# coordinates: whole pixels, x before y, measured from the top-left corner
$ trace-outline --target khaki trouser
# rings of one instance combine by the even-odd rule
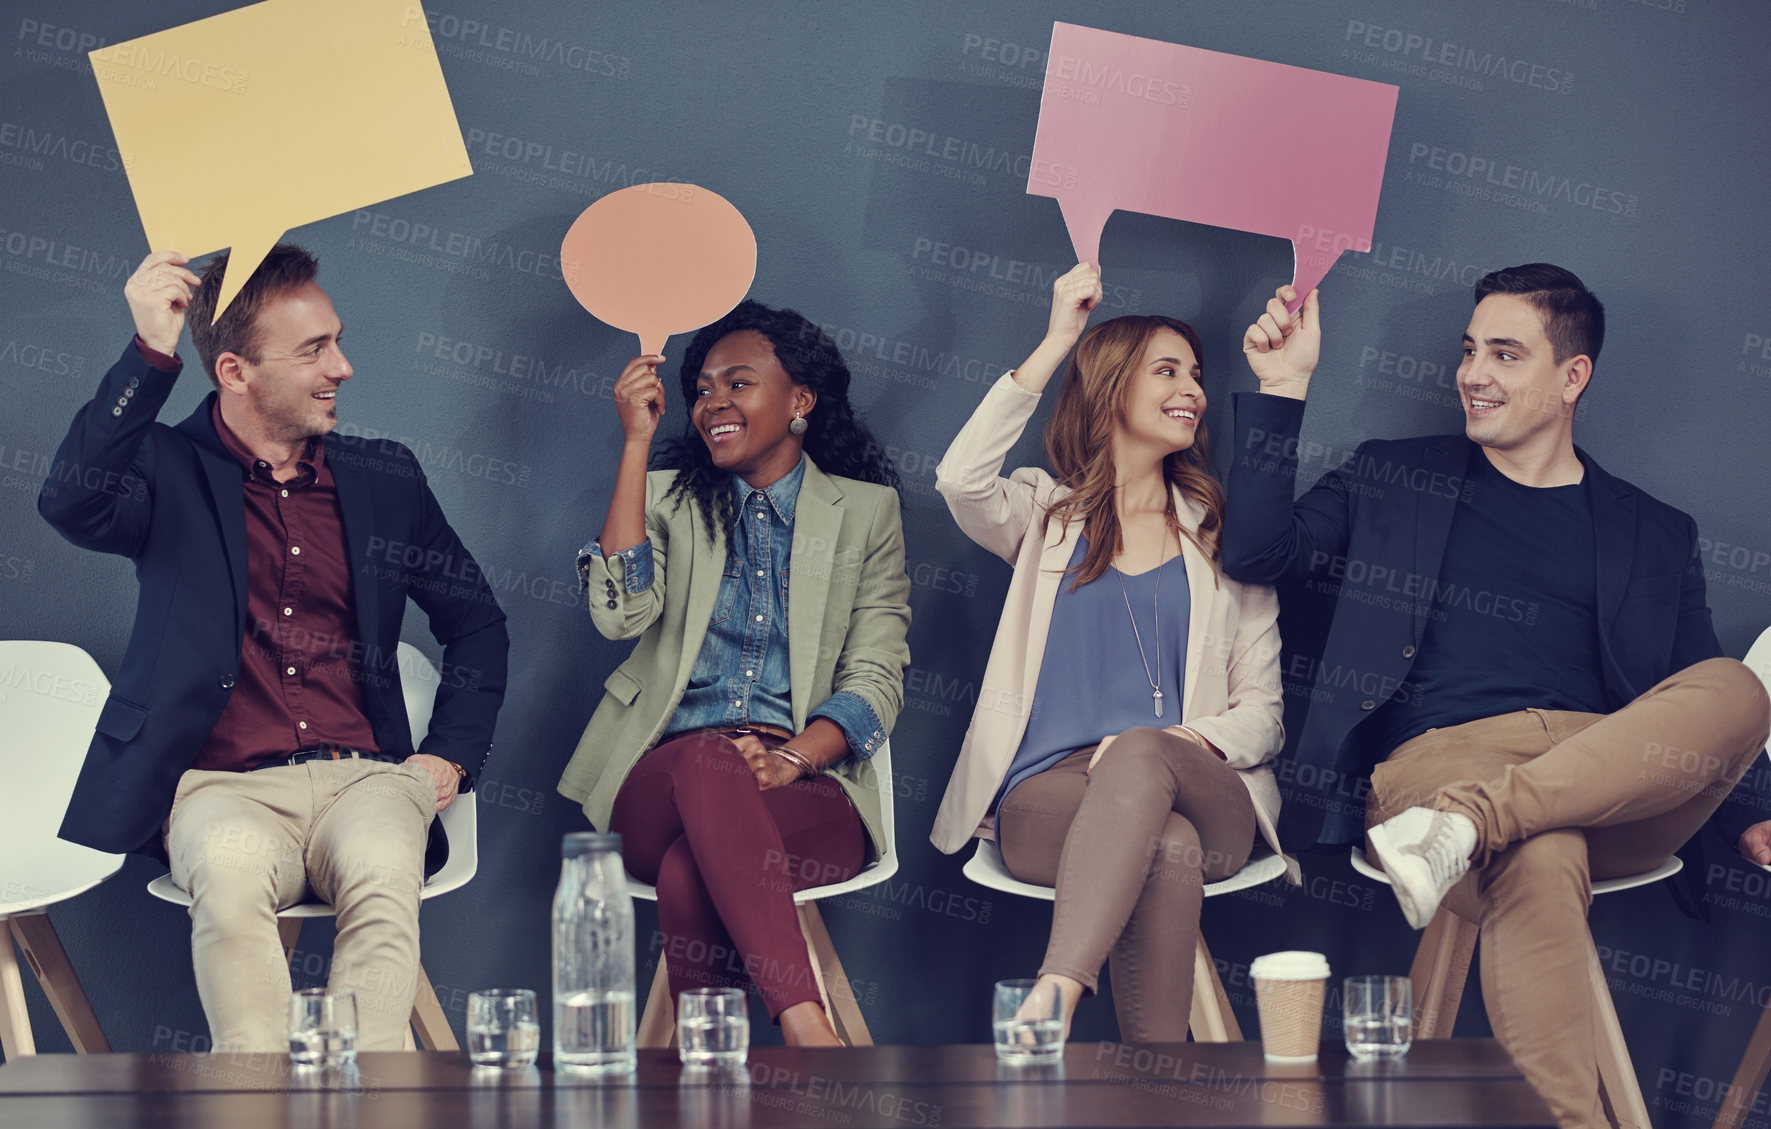
[[[1253,804],[1239,774],[1213,753],[1188,738],[1141,726],[1119,734],[1090,775],[1086,772],[1092,745],[1018,784],[1001,803],[996,826],[1004,865],[1018,880],[1056,887],[1052,932],[1039,974],[1066,974],[1094,993],[1103,960],[1108,957],[1121,1038],[1137,1042],[1184,1042],[1187,1036],[1193,992],[1194,958],[1204,883],[1226,879],[1241,869],[1252,850],[1257,829]]]
[[[1611,715],[1532,709],[1429,731],[1397,748],[1373,773],[1367,827],[1414,805],[1459,812],[1475,821],[1478,839],[1471,872],[1446,898],[1447,908],[1480,926],[1481,981],[1488,1018],[1497,1036],[1564,1127],[1605,1126],[1598,1094],[1595,1022],[1588,972],[1587,912],[1592,880],[1636,875],[1663,862],[1701,827],[1764,748],[1771,722],[1771,704],[1759,679],[1739,661],[1713,658],[1676,673]]]
[[[277,931],[276,911],[315,897],[333,905],[338,927],[328,986],[353,989],[358,1000],[360,1050],[401,1050],[415,993],[419,951],[418,919],[424,850],[437,794],[429,776],[420,765],[353,760],[317,761],[250,772],[188,770],[179,782],[166,830],[173,881],[192,895],[192,955],[197,985],[216,1052],[285,1053],[291,976]]]

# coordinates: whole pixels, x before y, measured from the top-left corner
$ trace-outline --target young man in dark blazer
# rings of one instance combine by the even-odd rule
[[[134,627],[62,825],[62,837],[103,850],[165,854],[177,884],[191,893],[195,976],[217,1051],[283,1052],[290,979],[276,931],[275,911],[311,897],[329,901],[339,916],[331,985],[358,993],[361,1049],[400,1049],[417,982],[419,888],[448,850],[433,817],[469,787],[489,748],[506,678],[508,640],[503,615],[473,560],[445,519],[412,452],[397,444],[335,435],[337,393],[354,374],[340,347],[341,325],[307,251],[279,244],[217,320],[214,316],[227,258],[216,257],[198,278],[176,252],[150,254],[124,286],[137,333],[73,422],[40,494],[39,511],[73,545],[131,558],[141,587]],[[414,751],[395,655],[408,596],[426,612],[445,659],[429,733]],[[175,353],[188,312],[194,346],[215,390],[177,427],[155,422],[183,366]]]
[[[1761,683],[1743,664],[1724,657],[1710,621],[1692,518],[1607,473],[1572,441],[1573,416],[1603,343],[1603,307],[1574,274],[1556,266],[1533,264],[1490,273],[1478,283],[1456,382],[1466,417],[1464,434],[1367,443],[1293,502],[1303,402],[1321,343],[1316,294],[1291,316],[1284,286],[1243,342],[1261,392],[1236,396],[1236,444],[1223,546],[1225,571],[1242,582],[1339,584],[1295,757],[1296,790],[1280,833],[1289,844],[1344,843],[1359,838],[1358,811],[1334,783],[1372,775],[1363,827],[1411,925],[1424,928],[1442,903],[1482,927],[1482,983],[1490,1024],[1564,1126],[1601,1125],[1585,930],[1591,880],[1641,873],[1678,851],[1728,799],[1716,823],[1749,859],[1771,862],[1771,804],[1736,784],[1765,746],[1771,710]]]

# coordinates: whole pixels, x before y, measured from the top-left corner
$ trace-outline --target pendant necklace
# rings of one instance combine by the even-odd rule
[[[1159,598],[1161,574],[1168,561],[1164,561],[1158,568],[1153,599],[1153,612],[1155,619],[1155,645],[1157,656],[1154,677],[1150,672],[1150,667],[1124,583],[1123,575],[1115,566],[1114,571],[1119,583],[1137,643],[1144,672],[1151,688],[1155,716],[1160,719],[1164,714],[1163,694],[1160,687],[1161,673],[1161,648]]]

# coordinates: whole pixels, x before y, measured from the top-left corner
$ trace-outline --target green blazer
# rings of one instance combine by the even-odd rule
[[[908,663],[909,590],[898,495],[887,487],[823,473],[809,458],[796,508],[788,600],[788,635],[794,729],[803,730],[809,712],[838,690],[853,692],[867,701],[881,721],[883,742],[902,706],[903,671]],[[596,628],[608,639],[640,638],[632,654],[605,679],[605,692],[560,780],[558,791],[581,804],[593,827],[607,828],[616,793],[635,763],[661,738],[685,690],[704,640],[723,572],[726,553],[724,529],[709,530],[693,500],[663,502],[677,472],[655,470],[647,475],[647,530],[654,557],[654,582],[649,589],[629,595],[623,582],[624,561],[618,554],[590,560],[587,585],[588,609]],[[852,758],[829,770],[853,801],[877,855],[885,848],[878,779],[870,761]]]

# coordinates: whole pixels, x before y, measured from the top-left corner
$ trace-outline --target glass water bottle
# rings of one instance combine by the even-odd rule
[[[554,1014],[554,1067],[600,1073],[620,1073],[634,1071],[637,1016],[635,1005],[635,919],[620,852],[620,835],[607,833],[575,833],[564,836],[562,873],[553,904]]]

